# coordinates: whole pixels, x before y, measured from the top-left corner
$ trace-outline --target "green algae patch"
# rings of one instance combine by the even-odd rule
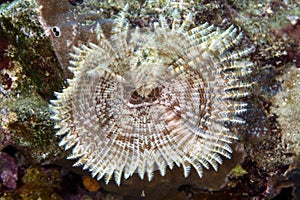
[[[56,192],[60,189],[61,179],[60,173],[58,170],[54,169],[46,170],[42,168],[30,167],[25,171],[25,175],[23,176],[22,181],[25,184],[17,190],[14,194],[15,199],[21,199],[28,200],[32,199],[55,200],[60,200],[64,199]]]
[[[6,126],[13,141],[21,151],[25,157],[29,160],[33,162],[42,162],[49,159],[54,160],[56,159],[56,155],[60,152],[60,148],[57,146],[58,141],[54,134],[53,122],[49,119],[50,113],[47,103],[42,99],[37,96],[33,95],[26,96],[21,96],[16,100],[7,101],[1,102],[0,106],[7,109],[1,111],[7,116],[6,123],[1,125]]]
[[[62,72],[51,45],[51,42],[44,30],[39,19],[39,13],[38,6],[34,0],[32,1],[27,0],[23,1],[19,1],[15,1],[9,4],[2,4],[0,10],[0,32],[8,38],[10,47],[8,53],[11,60],[19,61],[23,68],[23,72],[26,76],[30,77],[33,83],[38,86],[37,92],[47,99],[53,97],[52,90],[59,90],[63,84]]]
[[[6,66],[0,72],[0,80],[9,80],[4,83],[1,81],[0,106],[0,119],[1,131],[6,134],[1,138],[0,146],[1,150],[8,145],[11,145],[22,153],[29,162],[34,163],[47,163],[57,159],[57,156],[61,150],[57,145],[58,141],[54,133],[54,124],[50,119],[50,112],[48,108],[47,100],[53,98],[53,91],[61,89],[64,82],[63,74],[51,45],[51,42],[44,30],[39,17],[39,7],[34,0],[20,0],[5,4],[0,4],[0,34],[2,38],[6,38],[5,49],[5,57],[8,61]]]
[[[237,165],[236,166],[236,167],[231,170],[230,175],[236,177],[242,176],[248,172],[239,164]]]

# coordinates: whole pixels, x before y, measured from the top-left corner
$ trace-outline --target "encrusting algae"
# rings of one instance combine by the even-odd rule
[[[218,171],[203,169],[203,175],[200,179],[195,169],[191,167],[189,176],[185,179],[182,166],[174,166],[171,171],[166,165],[166,173],[163,177],[155,166],[152,179],[149,183],[147,176],[142,181],[136,171],[129,179],[120,178],[122,183],[119,188],[113,181],[106,185],[104,176],[99,182],[81,175],[86,174],[77,168],[70,168],[69,162],[60,159],[71,153],[73,148],[66,151],[57,145],[63,136],[55,137],[54,123],[60,122],[50,119],[49,99],[55,99],[53,91],[61,92],[63,87],[69,85],[65,80],[75,76],[68,68],[70,60],[79,61],[70,56],[74,46],[82,50],[81,43],[89,47],[88,41],[100,46],[96,38],[96,25],[99,24],[106,40],[113,46],[112,35],[112,29],[116,24],[114,20],[126,2],[115,1],[77,0],[71,1],[48,0],[8,0],[0,3],[0,40],[1,44],[0,73],[0,146],[3,159],[1,168],[3,176],[0,177],[0,199],[35,198],[59,199],[82,198],[112,198],[139,199],[142,194],[144,199],[202,199],[215,197],[219,199],[249,198],[262,199],[271,198],[300,199],[297,192],[299,171],[299,133],[297,123],[299,110],[297,106],[300,50],[299,46],[300,4],[295,1],[199,1],[168,0],[164,1],[126,1],[130,6],[125,18],[129,25],[126,41],[130,41],[137,25],[143,35],[155,32],[155,22],[159,24],[159,15],[162,14],[171,30],[174,19],[179,19],[179,27],[191,11],[192,15],[191,24],[187,31],[206,22],[220,27],[223,32],[233,23],[239,31],[244,30],[242,40],[225,51],[227,55],[254,45],[256,50],[237,61],[250,59],[254,64],[249,75],[238,77],[242,82],[255,84],[244,89],[251,94],[236,101],[247,103],[246,112],[229,115],[242,117],[244,124],[227,121],[223,122],[238,139],[229,144],[232,149],[231,159],[227,159],[220,155],[223,161],[218,167]],[[138,50],[141,63],[154,62],[153,46],[148,50]],[[32,184],[40,182],[35,178],[37,170],[46,175],[39,179],[51,179],[50,184]],[[161,90],[148,94],[151,103],[160,99]],[[131,96],[137,103],[144,101],[137,94],[142,94],[143,90]],[[156,85],[149,83],[148,92]],[[169,55],[159,55],[164,59]],[[174,12],[177,8],[180,12]]]
[[[251,48],[232,52],[232,48],[240,42],[242,35],[233,25],[223,31],[207,23],[194,28],[190,28],[193,23],[193,17],[191,12],[183,21],[179,13],[175,14],[170,26],[165,17],[161,15],[158,22],[153,23],[153,28],[131,28],[126,19],[127,6],[114,21],[110,36],[105,35],[99,24],[96,29],[98,43],[90,43],[86,46],[75,47],[70,69],[74,74],[74,78],[68,80],[69,86],[60,93],[56,93],[57,100],[51,100],[52,118],[57,120],[58,135],[64,136],[60,143],[66,150],[72,148],[72,154],[68,159],[79,159],[74,165],[83,165],[83,169],[89,169],[98,180],[105,176],[106,184],[114,176],[116,183],[120,185],[122,176],[126,179],[137,172],[142,179],[146,173],[150,182],[153,177],[153,172],[158,169],[163,177],[168,166],[171,170],[175,164],[183,167],[185,178],[189,175],[190,170],[193,166],[201,178],[203,174],[203,167],[208,169],[211,165],[217,172],[218,164],[222,164],[222,156],[230,159],[232,151],[230,144],[238,138],[224,124],[229,123],[243,123],[243,119],[237,116],[247,110],[247,104],[240,100],[249,94],[250,83],[243,80],[250,74],[253,63],[243,58],[251,52]]]

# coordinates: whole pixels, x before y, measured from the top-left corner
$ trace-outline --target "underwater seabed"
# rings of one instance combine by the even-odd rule
[[[227,123],[227,127],[238,137],[230,146],[233,150],[230,160],[222,156],[223,161],[216,172],[211,166],[208,170],[204,168],[201,179],[192,167],[188,178],[184,178],[183,168],[175,165],[171,171],[168,166],[164,177],[158,171],[154,172],[153,180],[149,182],[146,175],[142,181],[137,173],[126,180],[122,178],[121,186],[117,186],[113,179],[107,185],[102,178],[99,182],[92,178],[88,170],[72,166],[77,160],[66,160],[67,156],[71,155],[71,150],[66,151],[58,145],[62,138],[56,136],[55,120],[51,119],[52,114],[49,108],[50,100],[55,99],[54,92],[68,87],[67,79],[73,78],[73,74],[68,69],[70,58],[70,53],[74,53],[73,46],[97,41],[95,30],[97,23],[104,27],[104,34],[108,34],[113,21],[124,8],[126,3],[118,1],[70,0],[15,0],[13,1],[0,1],[0,161],[0,199],[101,199],[256,199],[300,199],[300,164],[299,160],[300,148],[299,116],[300,88],[300,6],[298,1],[264,1],[248,0],[216,1],[210,2],[202,0],[190,2],[184,1],[127,1],[129,5],[126,16],[130,27],[150,28],[162,13],[169,24],[174,18],[174,13],[181,16],[182,20],[192,11],[192,27],[207,23],[225,30],[233,24],[244,35],[238,47],[233,47],[232,51],[253,47],[253,51],[245,57],[252,63],[251,76],[247,77],[247,82],[251,82],[248,96],[242,97],[242,101],[247,103],[247,111],[239,115],[246,122],[242,124]]]

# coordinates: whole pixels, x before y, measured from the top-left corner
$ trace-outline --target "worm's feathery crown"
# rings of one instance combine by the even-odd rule
[[[67,149],[73,148],[72,153],[68,158],[73,159],[78,158],[75,166],[81,165],[99,179],[104,177],[107,183],[114,174],[115,182],[120,185],[122,173],[125,179],[137,172],[142,179],[146,173],[150,182],[153,177],[153,170],[159,170],[164,177],[167,165],[171,170],[174,164],[183,167],[186,178],[192,165],[201,178],[203,174],[202,166],[208,169],[211,165],[216,170],[222,162],[221,155],[229,159],[232,151],[229,145],[237,137],[224,126],[224,122],[244,123],[236,115],[246,110],[246,103],[240,102],[240,98],[248,95],[250,84],[240,80],[251,72],[252,63],[241,58],[249,53],[251,49],[230,52],[231,47],[239,43],[242,37],[235,27],[231,26],[223,32],[219,29],[207,23],[189,30],[193,15],[188,15],[184,21],[174,17],[171,27],[162,15],[160,21],[154,24],[154,31],[148,30],[131,29],[125,17],[126,9],[115,19],[110,39],[105,37],[100,26],[97,26],[98,44],[90,43],[86,46],[75,47],[70,69],[74,74],[74,78],[68,80],[69,86],[60,93],[56,93],[57,100],[51,100],[51,108],[54,113],[52,118],[58,121],[56,125],[58,129],[57,135],[65,135],[60,143]]]

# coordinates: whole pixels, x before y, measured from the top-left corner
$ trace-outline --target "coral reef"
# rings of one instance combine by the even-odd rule
[[[64,199],[59,195],[58,195],[56,191],[60,189],[61,176],[58,170],[48,170],[40,168],[32,167],[26,169],[24,176],[22,177],[22,181],[24,185],[16,190],[14,194],[14,198],[19,199],[53,199],[57,200],[60,199]]]
[[[248,111],[240,116],[247,122],[243,125],[228,124],[230,131],[238,134],[241,147],[234,148],[232,160],[224,159],[224,163],[220,167],[217,175],[213,170],[205,171],[201,180],[192,169],[189,179],[183,179],[181,170],[176,168],[173,172],[168,170],[166,176],[159,180],[154,178],[152,182],[142,181],[135,175],[120,187],[100,181],[101,188],[94,193],[83,187],[82,171],[60,160],[66,154],[56,145],[60,138],[56,138],[48,107],[49,100],[54,98],[53,92],[62,90],[66,85],[65,78],[73,78],[68,69],[70,57],[69,53],[73,52],[72,47],[96,41],[95,26],[99,23],[106,37],[111,30],[113,20],[126,4],[122,1],[70,0],[59,1],[55,0],[17,0],[13,1],[0,1],[0,150],[18,165],[18,180],[15,187],[6,187],[1,178],[0,199],[15,199],[20,196],[24,188],[23,199],[43,195],[46,200],[52,191],[55,198],[76,199],[163,199],[240,199],[279,199],[283,197],[287,199],[300,198],[299,189],[299,142],[298,121],[299,111],[297,107],[299,88],[298,81],[299,55],[299,2],[294,0],[288,1],[273,0],[269,1],[247,0],[211,1],[204,0],[194,1],[127,1],[130,5],[127,16],[130,27],[152,28],[151,24],[159,19],[159,15],[163,14],[171,23],[174,9],[178,9],[183,15],[183,21],[189,9],[193,11],[195,27],[206,22],[217,25],[224,30],[232,23],[240,28],[245,37],[241,44],[233,50],[242,49],[248,46],[255,46],[255,52],[248,58],[255,64],[249,81],[254,82],[252,93],[243,100],[248,103]],[[34,192],[34,183],[26,180],[35,175],[29,171],[44,175],[42,180],[48,179],[52,176],[62,181],[51,181],[47,187],[40,188]],[[49,177],[45,174],[53,170],[57,171]],[[50,168],[45,170],[41,165]]]
[[[9,46],[7,56],[13,60],[18,62],[22,67],[22,75],[25,75],[30,78],[32,83],[37,86],[36,91],[45,98],[53,98],[52,90],[61,88],[63,81],[63,77],[61,77],[61,71],[55,57],[53,57],[53,51],[49,40],[45,33],[39,20],[38,6],[35,1],[26,1],[15,1],[9,4],[2,4],[0,12],[1,24],[0,22],[1,32],[9,41]],[[27,19],[25,20],[19,20],[21,19]]]
[[[57,138],[53,137],[53,123],[49,119],[50,112],[47,108],[47,104],[41,99],[37,96],[31,95],[32,96],[24,97],[20,96],[17,101],[11,101],[11,99],[5,99],[0,103],[1,107],[1,113],[2,129],[8,133],[4,134],[10,137],[5,139],[5,137],[3,143],[7,139],[10,141],[6,141],[7,145],[12,145],[17,147],[28,160],[28,161],[41,163],[42,162],[48,162],[48,164],[52,157],[52,160],[56,159],[55,157],[59,155],[60,150],[58,146],[54,146],[53,144],[58,141]]]
[[[298,116],[300,112],[300,109],[298,105],[300,101],[300,69],[293,66],[289,66],[282,70],[284,71],[283,75],[277,78],[280,83],[281,81],[281,90],[273,98],[273,102],[272,112],[277,114],[279,123],[282,131],[282,135],[281,140],[282,141],[281,145],[285,147],[285,152],[283,153],[290,154],[295,154],[300,157],[300,129],[299,131],[300,118],[296,116]]]
[[[54,145],[57,139],[53,136],[53,124],[49,119],[49,112],[46,99],[53,96],[52,92],[54,88],[61,87],[62,82],[58,82],[60,74],[56,75],[55,69],[60,69],[55,61],[55,57],[50,45],[38,20],[37,4],[33,1],[15,1],[8,4],[1,4],[0,13],[1,22],[0,29],[1,46],[3,47],[1,57],[2,63],[0,75],[1,77],[0,111],[1,133],[1,150],[10,145],[14,146],[17,149],[27,158],[29,162],[35,162],[39,163],[54,160],[60,151],[59,147]]]

